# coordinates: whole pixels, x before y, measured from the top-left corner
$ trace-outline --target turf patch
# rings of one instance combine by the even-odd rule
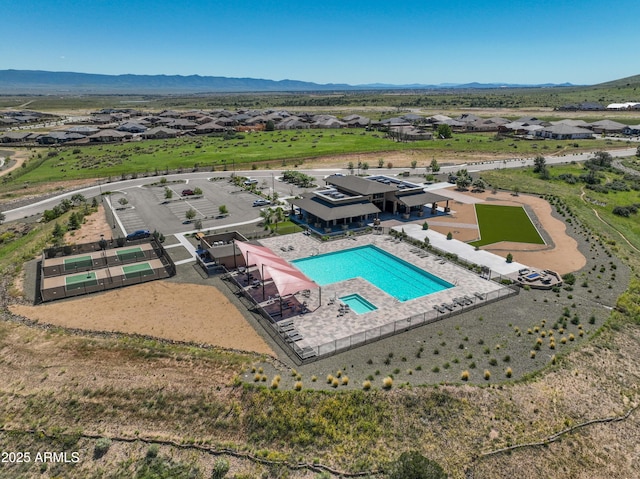
[[[537,244],[545,244],[523,207],[517,206],[506,206],[496,205],[476,204],[475,206],[481,238],[480,240],[469,243],[478,247],[504,241],[513,242]]]

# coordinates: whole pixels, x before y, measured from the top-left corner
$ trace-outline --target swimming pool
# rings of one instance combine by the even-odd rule
[[[321,286],[354,278],[361,277],[400,301],[406,301],[447,289],[453,287],[452,284],[413,265],[373,245],[367,245],[341,251],[299,259],[292,262],[295,266]]]
[[[342,302],[349,306],[349,308],[357,314],[362,314],[373,311],[377,310],[377,307],[358,294],[354,294],[348,295],[339,298]]]

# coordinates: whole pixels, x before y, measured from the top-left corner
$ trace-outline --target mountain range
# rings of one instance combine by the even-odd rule
[[[357,85],[341,84],[322,84],[293,80],[278,80],[191,75],[187,76],[175,75],[136,75],[132,74],[116,75],[93,74],[70,72],[54,72],[34,70],[10,70],[0,70],[0,94],[61,94],[66,93],[83,94],[183,94],[249,92],[292,92],[370,90],[433,90],[556,87],[574,86],[569,83],[528,85],[522,84],[485,83],[445,84],[436,85],[418,84],[397,85],[377,83]]]

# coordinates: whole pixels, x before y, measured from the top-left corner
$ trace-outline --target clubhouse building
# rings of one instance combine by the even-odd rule
[[[301,198],[290,200],[291,206],[299,209],[296,215],[292,210],[292,219],[298,223],[303,223],[318,234],[335,234],[367,227],[382,219],[399,218],[405,220],[416,219],[425,215],[432,216],[449,213],[449,198],[426,191],[422,185],[397,178],[380,175],[366,177],[335,175],[325,177],[326,187],[313,192],[304,194]]]

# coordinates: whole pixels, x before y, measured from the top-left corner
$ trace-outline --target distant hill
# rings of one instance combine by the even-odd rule
[[[636,75],[628,77],[595,85],[593,87],[611,88],[622,87],[636,87],[640,86],[640,75]]]
[[[258,92],[346,91],[351,90],[442,90],[516,88],[572,86],[566,83],[561,85],[551,84],[533,85],[490,83],[486,84],[480,83],[429,85],[419,84],[396,85],[379,83],[359,85],[337,84],[322,84],[292,80],[282,80],[278,81],[265,79],[220,77],[193,75],[188,76],[174,75],[109,75],[66,72],[53,72],[33,70],[0,70],[0,94],[49,94],[54,93],[119,94],[144,93],[168,94],[205,93]]]

